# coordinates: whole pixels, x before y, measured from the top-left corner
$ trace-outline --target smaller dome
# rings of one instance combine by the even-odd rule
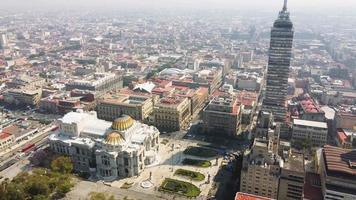
[[[108,134],[105,141],[106,144],[113,145],[115,146],[120,144],[125,141],[125,140],[121,134],[117,132],[112,132]]]
[[[134,122],[134,121],[130,116],[126,115],[122,115],[122,116],[114,120],[114,122],[112,124],[112,128],[113,130],[122,131],[126,130],[132,126]]]

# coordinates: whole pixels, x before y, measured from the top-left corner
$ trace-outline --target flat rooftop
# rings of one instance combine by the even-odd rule
[[[288,161],[284,162],[284,164],[283,168],[297,172],[299,172],[303,173],[304,171],[304,155],[302,154],[293,152],[289,158]]]
[[[311,127],[322,128],[326,129],[327,128],[327,124],[324,122],[311,121],[309,120],[294,119],[293,124],[296,125]]]
[[[235,198],[235,200],[274,200],[266,197],[264,197],[255,195],[246,193],[238,192],[237,191]]]

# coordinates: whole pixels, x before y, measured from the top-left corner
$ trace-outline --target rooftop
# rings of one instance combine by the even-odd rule
[[[322,111],[318,105],[316,105],[316,104],[311,98],[307,98],[305,99],[300,102],[300,104],[302,108],[305,113],[315,113],[322,112]]]
[[[272,200],[272,199],[264,197],[251,194],[244,193],[240,192],[237,192],[235,198],[235,200]]]
[[[356,150],[345,149],[326,145],[323,149],[323,155],[327,173],[329,176],[344,177],[344,178],[356,180]]]
[[[304,172],[304,155],[302,154],[293,152],[287,161],[284,162],[284,168],[287,169],[298,172]]]
[[[5,132],[1,132],[0,135],[0,140],[6,139],[7,138],[11,136],[11,134]]]
[[[293,124],[296,125],[310,127],[322,128],[326,129],[327,128],[327,124],[324,122],[311,121],[309,120],[294,119]]]

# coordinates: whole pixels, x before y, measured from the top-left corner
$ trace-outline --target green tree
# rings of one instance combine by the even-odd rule
[[[46,196],[49,195],[50,191],[49,184],[48,186],[48,181],[46,178],[42,177],[32,177],[26,184],[26,192],[31,196],[42,195]]]
[[[22,187],[20,187],[12,183],[11,183],[7,185],[5,193],[5,198],[3,199],[10,200],[24,200],[26,199],[25,194]]]
[[[56,190],[56,193],[58,197],[63,197],[70,191],[73,186],[73,184],[69,181],[68,180],[64,182],[59,185],[58,186]]]
[[[113,195],[109,195],[101,192],[93,192],[89,194],[90,200],[115,200],[114,196]]]
[[[70,158],[69,157],[61,156],[51,162],[51,169],[55,172],[57,172],[67,174],[71,172],[72,172],[73,168],[73,164]]]
[[[36,195],[31,198],[33,200],[48,200],[49,199],[47,195]]]

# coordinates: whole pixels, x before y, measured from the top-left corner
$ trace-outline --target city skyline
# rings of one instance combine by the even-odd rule
[[[47,9],[59,7],[72,8],[84,8],[91,9],[89,8],[116,9],[124,8],[137,9],[143,9],[147,8],[154,9],[169,9],[173,8],[186,9],[218,9],[239,10],[244,9],[255,10],[272,11],[278,8],[282,0],[270,0],[266,1],[262,0],[254,0],[250,1],[240,0],[192,0],[194,1],[186,0],[150,0],[146,1],[142,0],[97,0],[82,0],[72,1],[66,0],[58,1],[38,0],[18,1],[1,0],[2,9],[10,8],[15,9],[19,8],[26,9]],[[341,3],[337,0],[315,0],[311,1],[307,0],[290,0],[289,3],[292,11],[302,11],[309,12],[313,10],[317,12],[325,10],[328,12],[333,11],[332,13],[342,13],[343,11],[347,11],[351,13],[356,13],[349,11],[356,7],[356,2],[352,0],[345,0]]]
[[[134,199],[165,200],[169,199],[184,200],[198,199],[215,200],[319,200],[323,199],[344,200],[356,199],[356,0],[54,0],[0,0],[0,200],[96,199],[111,200]]]

